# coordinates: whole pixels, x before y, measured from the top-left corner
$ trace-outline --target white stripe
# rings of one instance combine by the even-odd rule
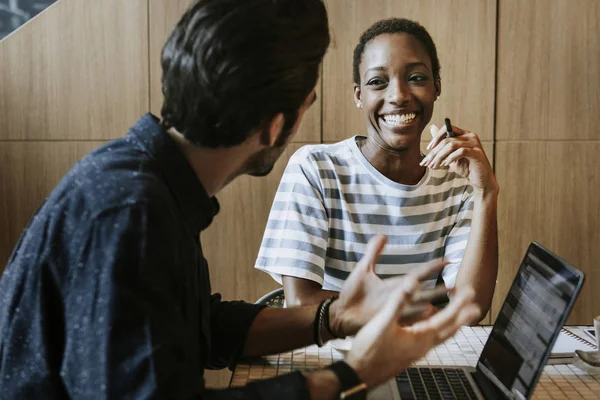
[[[305,206],[311,207],[325,211],[322,203],[319,198],[315,197],[311,197],[301,193],[278,192],[275,194],[274,202],[277,201],[285,203],[289,202],[292,203],[296,203]]]
[[[327,249],[328,245],[328,239],[315,236],[307,232],[300,232],[295,230],[287,229],[274,229],[266,228],[263,239],[283,239],[296,240],[308,243],[322,248]]]
[[[295,210],[284,210],[286,211],[271,210],[269,217],[270,220],[278,220],[299,221],[311,226],[316,227],[323,229],[327,229],[327,221],[322,219],[316,218],[306,215],[302,214]]]
[[[274,260],[290,258],[297,260],[313,263],[317,266],[323,266],[324,259],[312,253],[302,250],[298,249],[276,248],[270,248],[262,246],[259,251],[258,257],[263,257],[270,260]]]
[[[311,272],[307,270],[297,268],[293,268],[288,266],[272,266],[268,267],[260,266],[256,266],[256,268],[263,271],[268,273],[272,278],[280,284],[282,284],[282,276],[292,276],[300,278],[307,279],[322,284],[323,282],[320,276]]]
[[[449,254],[466,249],[467,239],[460,241],[447,246],[446,246],[445,250],[445,254]]]

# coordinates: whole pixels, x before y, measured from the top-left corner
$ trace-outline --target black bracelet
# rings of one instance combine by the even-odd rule
[[[349,366],[345,361],[341,360],[330,365],[327,369],[332,370],[340,382],[342,390],[339,399],[358,400],[362,400],[366,399],[367,388],[366,384],[362,382],[352,367]]]
[[[324,324],[327,330],[331,335],[331,336],[335,338],[339,338],[331,329],[330,324],[330,320],[329,309],[332,303],[338,299],[338,296],[334,296],[331,298],[331,302],[327,305],[325,310],[324,311]]]
[[[314,322],[313,332],[314,338],[313,336],[314,342],[320,347],[324,346],[324,342],[321,334],[323,325],[325,324],[329,325],[328,318],[329,320],[329,307],[336,297],[332,297],[321,302],[317,309],[317,310]]]
[[[313,339],[314,343],[321,347],[320,340],[320,324],[321,316],[325,302],[328,300],[323,300],[319,305],[317,309],[313,325]]]

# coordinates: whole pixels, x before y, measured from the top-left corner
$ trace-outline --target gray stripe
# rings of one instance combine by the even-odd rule
[[[279,220],[273,219],[269,219],[267,223],[267,228],[275,230],[291,230],[301,232],[305,232],[316,237],[327,239],[328,235],[328,231],[297,221]]]
[[[306,170],[299,164],[288,164],[285,171],[285,174],[291,173],[295,173],[303,175],[307,180],[312,187],[322,189],[321,185],[317,178],[313,174]]]
[[[262,248],[279,249],[285,249],[300,250],[308,252],[318,257],[324,258],[326,253],[326,249],[317,245],[309,243],[304,241],[291,239],[282,239],[264,238],[261,245]]]
[[[370,175],[359,173],[349,175],[345,174],[338,174],[337,171],[320,169],[319,171],[319,175],[321,179],[331,179],[344,185],[361,184],[367,184],[378,185],[381,184],[370,176]]]
[[[340,270],[326,266],[325,267],[325,274],[334,278],[339,279],[345,281],[349,275],[351,273],[349,272]]]
[[[277,257],[277,262],[285,266],[285,267],[301,269],[302,270],[309,271],[317,275],[323,279],[324,277],[324,270],[320,267],[315,264],[305,261],[292,258],[285,258]],[[274,259],[270,257],[258,257],[256,264],[259,269],[267,269],[273,266]]]
[[[388,244],[393,245],[398,245],[421,244],[434,242],[448,235],[453,227],[453,225],[447,225],[441,229],[429,232],[425,232],[421,234],[407,235],[386,235]],[[373,237],[373,234],[365,234],[358,232],[351,232],[334,228],[329,228],[329,237],[332,239],[336,239],[345,242],[349,242],[365,244]]]
[[[288,202],[276,201],[273,204],[271,210],[280,211],[287,211],[291,209],[300,213],[303,215],[312,217],[326,221],[328,220],[326,212],[322,209],[319,209],[296,202],[292,201]]]
[[[293,193],[302,194],[308,197],[314,198],[318,198],[318,191],[313,187],[311,187],[305,184],[297,183],[287,183],[282,182],[279,187],[277,193]]]
[[[438,247],[432,252],[409,255],[389,254],[381,255],[377,263],[380,264],[409,264],[424,263],[434,259],[443,257],[444,253],[444,247]],[[327,248],[327,257],[333,259],[345,262],[358,262],[363,257],[362,253],[348,251],[331,248]]]
[[[431,177],[429,181],[428,182],[428,186],[439,186],[447,182],[452,181],[456,179],[464,179],[459,175],[453,172],[448,172],[445,176],[439,177]]]
[[[336,166],[349,167],[359,164],[355,161],[350,164],[349,159],[339,157],[339,156],[329,153],[315,152],[310,155],[317,161],[321,161],[330,162]]]
[[[459,187],[455,187],[450,190],[435,194],[431,194],[409,198],[384,196],[368,194],[354,193],[343,193],[338,189],[324,189],[324,195],[325,199],[332,199],[337,200],[351,204],[384,204],[389,206],[404,207],[419,206],[442,202],[453,196],[462,195],[465,191],[468,185],[464,185]]]
[[[462,219],[461,219],[456,223],[454,227],[458,228],[469,227],[470,227],[471,223],[471,218],[464,218]],[[461,209],[461,211],[464,211],[464,209]],[[469,209],[468,206],[467,209]],[[472,207],[471,208],[472,210]]]
[[[465,233],[467,234],[464,234],[456,236],[449,236],[447,237],[445,245],[448,246],[463,241],[467,241],[468,239],[469,233]]]
[[[330,219],[347,220],[349,219],[356,224],[372,224],[386,226],[408,226],[424,224],[425,223],[438,221],[451,216],[458,214],[460,210],[460,205],[456,204],[434,213],[430,213],[407,216],[393,216],[377,214],[353,213],[345,212],[342,210],[335,208],[328,209]]]

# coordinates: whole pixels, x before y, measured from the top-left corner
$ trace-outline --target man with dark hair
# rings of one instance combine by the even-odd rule
[[[0,398],[81,398],[334,399],[343,392],[364,396],[365,389],[381,384],[450,336],[475,313],[468,293],[456,294],[447,309],[408,328],[398,325],[406,306],[417,307],[437,293],[419,291],[419,283],[442,266],[432,264],[404,277],[382,281],[373,270],[386,238],[376,237],[343,288],[338,299],[329,299],[318,305],[291,309],[277,309],[239,302],[223,302],[218,294],[212,295],[207,267],[198,238],[219,210],[214,195],[239,174],[267,175],[297,128],[305,111],[314,101],[319,67],[329,43],[327,16],[322,0],[200,0],[187,11],[165,44],[162,58],[164,103],[161,120],[149,114],[141,118],[126,137],[107,144],[87,155],[64,177],[33,218],[14,251],[0,283]],[[346,359],[327,369],[286,375],[235,389],[209,390],[204,387],[203,369],[233,366],[240,357],[270,354],[356,334],[354,345]]]

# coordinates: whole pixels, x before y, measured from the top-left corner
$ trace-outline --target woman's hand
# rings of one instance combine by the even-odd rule
[[[449,138],[446,137],[446,126],[439,129],[433,124],[430,129],[433,137],[427,148],[431,150],[427,156],[421,161],[420,165],[435,169],[447,167],[452,171],[469,180],[474,188],[487,192],[498,191],[498,185],[490,163],[482,147],[481,143],[477,134],[452,126],[455,137]]]

